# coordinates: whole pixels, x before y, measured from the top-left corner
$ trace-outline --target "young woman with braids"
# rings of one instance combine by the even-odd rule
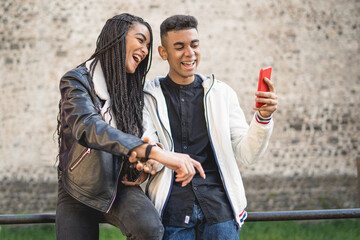
[[[162,164],[172,169],[177,173],[176,180],[185,185],[191,181],[196,169],[204,176],[202,166],[187,155],[169,152],[140,139],[142,135],[143,84],[151,63],[152,33],[150,25],[140,18],[129,14],[121,14],[108,19],[98,38],[95,53],[85,62],[76,68],[66,73],[60,80],[61,99],[59,105],[58,127],[59,141],[59,162],[58,171],[59,185],[56,215],[56,239],[99,239],[99,223],[106,222],[118,227],[129,239],[162,239],[163,229],[159,216],[152,203],[145,195],[139,186],[146,178],[149,173],[154,174],[157,164]]]

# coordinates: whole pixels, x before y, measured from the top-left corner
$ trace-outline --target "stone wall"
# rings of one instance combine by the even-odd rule
[[[254,97],[259,69],[269,65],[273,66],[273,77],[279,97],[279,109],[275,115],[275,129],[265,158],[250,166],[241,166],[250,210],[277,210],[357,207],[355,157],[359,155],[360,129],[360,111],[357,106],[360,100],[359,42],[360,36],[360,0],[337,1],[333,0],[306,1],[232,0],[219,1],[191,0],[114,1],[34,0],[0,0],[0,209],[0,213],[54,211],[56,199],[56,162],[57,144],[53,137],[55,131],[59,97],[58,82],[63,73],[89,58],[95,47],[95,41],[106,19],[124,11],[141,16],[152,25],[155,38],[154,47],[159,45],[159,26],[162,20],[173,14],[191,14],[198,18],[202,52],[202,61],[198,71],[206,75],[214,73],[216,77],[232,86],[238,94],[240,103],[249,122],[253,114]],[[148,78],[166,74],[168,67],[154,51],[153,64]]]

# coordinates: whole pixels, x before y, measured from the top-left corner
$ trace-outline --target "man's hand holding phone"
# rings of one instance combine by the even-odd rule
[[[276,94],[274,85],[272,81],[270,80],[271,78],[271,72],[272,68],[271,67],[267,67],[260,70],[258,86],[258,90],[255,94],[256,98],[255,97],[256,106],[252,109],[259,111],[261,116],[265,118],[267,118],[271,116],[273,112],[275,112],[277,108],[278,102],[278,98]]]

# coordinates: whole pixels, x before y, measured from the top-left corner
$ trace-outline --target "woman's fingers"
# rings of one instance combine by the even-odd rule
[[[141,159],[137,158],[137,153],[134,151],[133,150],[130,154],[129,159],[130,162],[132,163],[136,162],[140,160]]]
[[[145,137],[142,139],[144,143],[149,143],[147,144],[155,145],[155,143],[151,142],[149,137]]]
[[[135,180],[137,181],[131,182],[133,181],[128,181],[127,176],[127,175],[124,176],[122,180],[122,183],[126,186],[138,186],[142,183],[147,179],[148,175],[148,174],[144,172],[142,173],[141,173],[139,177]]]

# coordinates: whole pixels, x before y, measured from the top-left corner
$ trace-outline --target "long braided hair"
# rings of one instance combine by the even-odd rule
[[[90,74],[89,81],[92,88],[91,96],[95,101],[96,95],[93,83],[92,78],[96,65],[100,63],[104,74],[105,80],[111,101],[110,106],[106,111],[110,113],[110,107],[114,115],[110,117],[116,119],[117,128],[122,131],[140,137],[142,134],[142,112],[144,104],[143,86],[146,76],[151,66],[152,52],[152,45],[153,39],[151,26],[141,18],[126,13],[124,13],[108,19],[97,39],[96,50],[88,60],[78,66],[85,66],[86,62],[93,59],[89,70]],[[150,53],[140,63],[133,74],[126,73],[125,63],[126,57],[126,36],[129,29],[131,29],[136,22],[145,25],[148,29],[150,33],[150,42],[148,52]],[[59,104],[58,124],[57,128],[59,149],[61,144],[61,100]]]

